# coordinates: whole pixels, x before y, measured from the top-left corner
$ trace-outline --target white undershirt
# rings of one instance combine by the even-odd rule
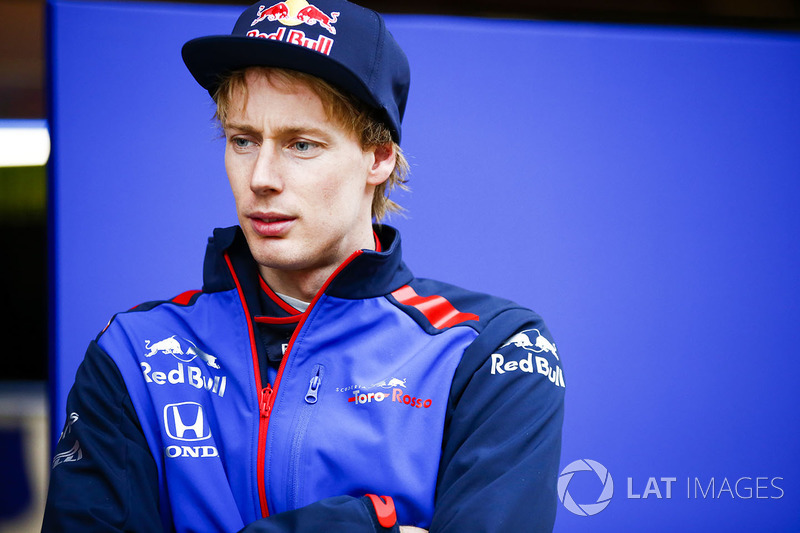
[[[301,312],[305,312],[311,303],[306,302],[293,297],[275,292],[275,294],[288,304],[297,310]]]

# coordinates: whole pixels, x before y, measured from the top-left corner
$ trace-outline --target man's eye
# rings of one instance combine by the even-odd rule
[[[315,144],[308,141],[298,141],[293,144],[294,149],[300,152],[307,152],[314,148]]]
[[[232,143],[237,147],[240,148],[244,148],[249,147],[251,143],[252,142],[247,139],[238,137],[232,139]]]

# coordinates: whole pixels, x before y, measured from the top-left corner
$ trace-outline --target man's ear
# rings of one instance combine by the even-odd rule
[[[367,179],[367,183],[374,186],[378,186],[386,181],[394,170],[396,162],[396,153],[393,142],[369,148],[368,153],[371,158],[371,163]]]

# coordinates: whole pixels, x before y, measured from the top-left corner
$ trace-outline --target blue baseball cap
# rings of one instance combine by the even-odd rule
[[[401,124],[409,92],[410,72],[407,57],[385,26],[383,18],[376,12],[343,0],[317,0],[312,4],[305,0],[287,0],[277,3],[255,3],[242,13],[230,34],[196,38],[185,43],[182,49],[183,60],[198,83],[213,95],[223,76],[232,71],[252,66],[278,67],[304,72],[318,77],[351,94],[377,111],[391,131],[394,140],[399,143],[401,135]]]

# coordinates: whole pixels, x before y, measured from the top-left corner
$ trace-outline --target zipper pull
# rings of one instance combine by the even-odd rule
[[[309,404],[316,404],[318,397],[318,393],[319,387],[321,383],[321,367],[316,367],[316,373],[312,377],[305,397],[305,401]]]
[[[268,385],[261,391],[260,408],[260,412],[262,417],[266,418],[269,416],[271,408],[270,402],[273,392],[273,390],[270,384],[266,384]]]

